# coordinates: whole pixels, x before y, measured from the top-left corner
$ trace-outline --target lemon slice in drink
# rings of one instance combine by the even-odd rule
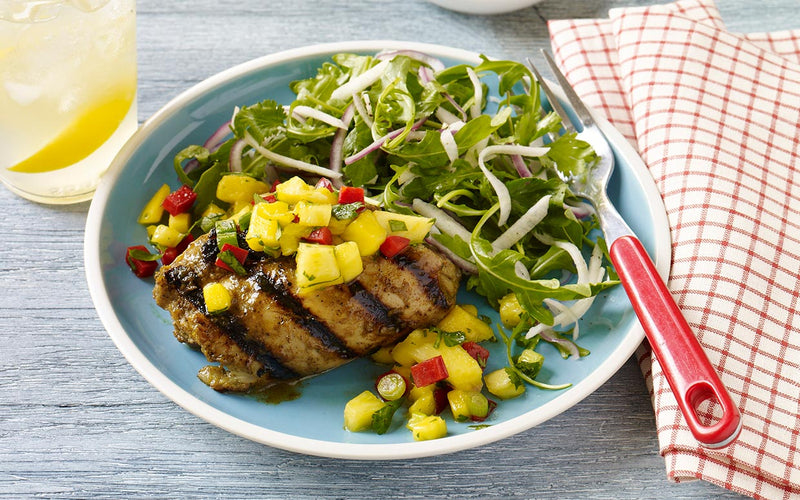
[[[98,101],[91,106],[50,142],[37,152],[23,161],[8,169],[13,172],[30,173],[42,173],[56,170],[70,166],[87,157],[109,139],[122,121],[130,108],[134,97],[134,91],[128,87],[124,87],[108,97]]]

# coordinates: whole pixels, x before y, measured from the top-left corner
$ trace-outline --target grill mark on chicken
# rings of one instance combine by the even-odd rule
[[[259,271],[251,277],[260,290],[271,295],[279,305],[291,315],[293,321],[297,323],[313,337],[320,341],[324,348],[344,359],[350,359],[356,357],[356,353],[351,350],[321,321],[307,310],[300,301],[291,291],[290,285],[284,274],[272,272],[267,273]]]
[[[383,303],[379,301],[377,297],[364,288],[364,287],[359,281],[353,281],[347,286],[352,296],[374,320],[377,323],[385,325],[391,329],[400,331],[404,329],[403,323],[395,317]]]
[[[202,290],[197,284],[198,277],[196,273],[182,266],[177,266],[166,271],[164,275],[167,283],[173,287],[195,307],[219,328],[244,352],[263,365],[258,371],[257,376],[263,376],[268,375],[275,379],[288,380],[297,378],[298,374],[285,366],[268,351],[264,345],[259,342],[248,339],[246,328],[234,317],[229,314],[224,314],[214,316],[208,315]]]
[[[420,268],[418,261],[412,258],[404,252],[393,257],[390,261],[394,263],[400,268],[409,271],[417,280],[429,299],[438,307],[444,309],[448,309],[451,305],[448,300],[439,284],[438,277],[434,276],[424,269]]]

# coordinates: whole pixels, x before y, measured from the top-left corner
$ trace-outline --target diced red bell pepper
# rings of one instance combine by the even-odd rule
[[[485,368],[488,358],[490,354],[488,350],[482,346],[475,342],[469,341],[461,344],[461,347],[472,357],[477,361],[481,368]]]
[[[131,255],[133,250],[144,252],[150,254],[149,250],[144,245],[136,245],[138,246],[127,247],[125,260],[135,275],[141,278],[152,276],[157,268],[158,264],[157,260],[142,260],[135,258]]]
[[[405,237],[394,235],[389,235],[380,246],[380,250],[383,255],[388,258],[391,258],[404,250],[410,244],[410,240]]]
[[[167,248],[163,253],[161,261],[163,265],[167,265],[173,262],[188,246],[194,239],[194,238],[191,234],[187,234],[181,242],[175,247]]]
[[[221,252],[230,252],[236,259],[239,263],[243,265],[248,255],[248,250],[232,245],[229,243],[225,243],[221,249]],[[216,258],[215,265],[231,272],[235,272],[236,271],[218,257]]]
[[[418,387],[423,387],[443,380],[448,377],[448,372],[443,359],[440,355],[411,366],[411,375],[415,385]]]
[[[346,204],[358,202],[364,202],[364,189],[357,187],[343,186],[340,190],[339,194],[338,203],[341,204]]]
[[[482,417],[475,416],[473,415],[469,418],[474,422],[482,422],[486,420],[492,413],[497,406],[496,402],[488,398],[488,411],[486,415]]]
[[[198,196],[189,186],[183,185],[178,190],[174,191],[167,196],[162,203],[162,207],[173,216],[181,214],[189,211]]]
[[[328,227],[321,227],[312,231],[307,237],[303,238],[307,242],[320,244],[327,245],[331,245],[333,241],[332,233]]]
[[[272,184],[271,186],[270,193],[275,193],[278,185],[282,183],[281,182],[279,179],[276,179]]]
[[[334,187],[332,183],[328,178],[323,177],[322,176],[316,184],[314,188],[318,188],[322,187],[332,192],[334,191]]]

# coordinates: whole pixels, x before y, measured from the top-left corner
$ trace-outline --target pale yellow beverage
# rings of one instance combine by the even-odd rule
[[[135,0],[0,0],[0,179],[14,192],[26,198],[43,203],[72,203],[90,199],[100,178],[119,149],[136,129],[136,91]]]

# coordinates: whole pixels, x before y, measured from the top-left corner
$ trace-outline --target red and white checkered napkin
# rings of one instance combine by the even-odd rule
[[[661,452],[666,459],[668,477],[676,481],[699,478],[757,498],[800,498],[800,31],[743,35],[727,32],[711,0],[682,0],[668,5],[612,10],[606,20],[552,20],[549,27],[556,60],[581,97],[608,117],[638,149],[657,183],[666,207],[673,244],[673,260],[668,286],[743,415],[743,430],[734,444],[715,450],[700,447],[689,432],[658,364],[644,345],[639,358],[652,393]]]

